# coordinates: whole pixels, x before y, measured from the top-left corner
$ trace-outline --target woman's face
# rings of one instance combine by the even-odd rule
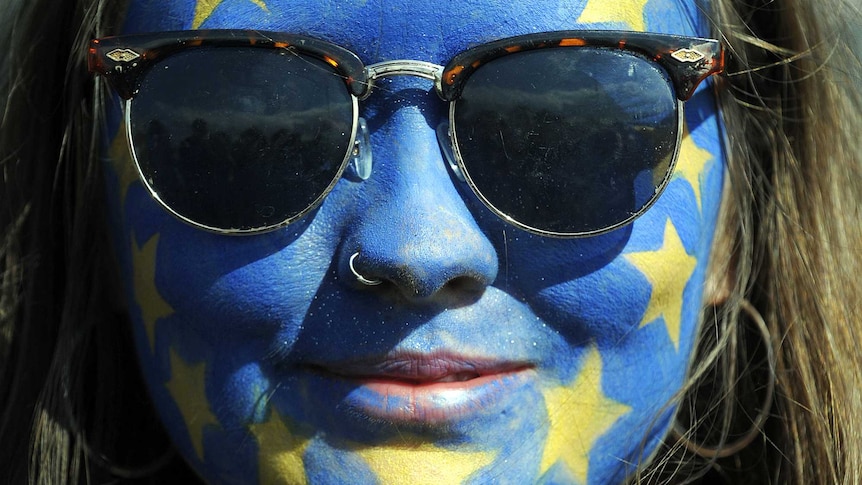
[[[210,482],[321,483],[602,483],[619,481],[648,459],[666,433],[674,413],[668,403],[681,386],[691,356],[719,198],[723,167],[714,97],[705,85],[685,104],[685,131],[678,162],[666,191],[649,211],[630,225],[596,237],[560,240],[526,233],[494,217],[450,171],[434,130],[448,112],[428,81],[407,76],[382,80],[370,98],[360,103],[360,116],[368,120],[373,166],[370,178],[343,177],[316,211],[283,229],[255,236],[223,236],[196,229],[172,217],[153,200],[138,179],[119,124],[119,107],[109,117],[107,186],[115,241],[125,277],[139,355],[151,396],[178,450]],[[415,59],[441,64],[468,47],[512,35],[564,29],[617,29],[708,36],[706,24],[692,0],[567,0],[540,2],[381,0],[330,2],[297,0],[133,0],[124,32],[238,28],[298,33],[325,39],[353,50],[366,64],[395,59]],[[349,269],[349,258],[358,251],[357,270],[383,285],[363,285]]]

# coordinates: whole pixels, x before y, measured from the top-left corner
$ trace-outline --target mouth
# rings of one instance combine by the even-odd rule
[[[313,372],[346,387],[343,403],[352,411],[371,418],[397,424],[423,424],[430,425],[455,422],[479,415],[498,405],[532,380],[535,374],[534,366],[529,363],[448,355],[399,354],[376,359],[312,366]]]

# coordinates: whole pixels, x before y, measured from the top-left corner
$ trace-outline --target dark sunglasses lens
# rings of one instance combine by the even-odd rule
[[[175,54],[155,65],[145,76],[130,110],[131,133],[137,160],[146,182],[164,204],[181,217],[212,229],[245,231],[266,228],[294,219],[316,204],[340,176],[348,152],[354,116],[354,104],[343,80],[323,61],[282,50],[255,48],[198,48]]]
[[[678,133],[678,104],[667,74],[653,62],[633,54],[611,49],[580,47],[541,49],[506,56],[487,63],[470,77],[453,109],[455,136],[469,179],[486,203],[523,226],[539,231],[566,235],[595,233],[612,228],[635,217],[652,203],[663,186],[671,166]]]

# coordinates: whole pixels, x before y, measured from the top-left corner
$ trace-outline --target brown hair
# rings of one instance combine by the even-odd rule
[[[84,56],[89,39],[115,29],[125,2],[86,0],[54,3],[20,0],[9,2],[0,16],[2,77],[0,87],[3,114],[0,147],[3,181],[0,191],[0,222],[2,226],[0,313],[0,483],[64,483],[82,481],[104,482],[145,473],[171,447],[146,399],[136,360],[105,226],[99,157],[102,92],[87,73]],[[164,473],[183,473],[179,460]]]
[[[637,477],[642,480],[682,482],[708,474],[725,478],[731,483],[860,483],[862,479],[862,450],[856,445],[862,438],[858,417],[862,411],[862,363],[857,336],[862,320],[862,169],[862,66],[849,37],[862,16],[850,2],[794,0],[752,2],[732,0],[712,2],[713,18],[730,52],[730,69],[718,91],[728,142],[728,176],[712,258],[706,298],[721,305],[714,315],[706,314],[701,333],[703,358],[694,365],[682,413],[693,426],[687,435],[667,446],[669,452]],[[753,427],[759,413],[769,411],[759,439],[742,451],[724,459],[693,457],[684,444],[693,439],[715,440]],[[751,319],[741,305],[749,300],[764,318],[775,355],[774,401],[763,410],[768,368],[753,364],[765,355],[761,334],[745,328]]]
[[[862,439],[857,420],[862,414],[862,387],[856,328],[860,320],[862,220],[860,63],[844,37],[860,13],[847,0],[713,1],[711,6],[716,27],[729,47],[731,67],[718,92],[728,137],[728,179],[713,256],[710,298],[723,309],[706,317],[701,357],[694,366],[681,416],[707,431],[685,434],[684,439],[710,438],[750,426],[763,393],[763,373],[747,360],[762,354],[759,333],[747,332],[739,310],[742,299],[750,300],[767,321],[777,361],[776,395],[760,439],[727,459],[700,459],[672,439],[655,461],[635,476],[636,481],[685,482],[712,472],[732,482],[862,483],[862,452],[855,444]],[[0,143],[0,228],[0,479],[3,483],[105,481],[113,477],[193,477],[178,458],[164,466],[163,451],[171,448],[142,390],[106,233],[99,166],[102,89],[86,72],[83,59],[85,40],[115,30],[122,7],[103,0],[54,1],[11,0],[0,17],[0,105],[3,109]],[[724,397],[718,403],[703,397],[704,383]]]

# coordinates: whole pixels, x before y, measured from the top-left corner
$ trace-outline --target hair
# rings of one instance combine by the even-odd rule
[[[689,424],[678,440],[669,439],[656,458],[632,478],[637,481],[678,483],[718,477],[733,483],[862,483],[862,424],[862,359],[858,357],[862,262],[862,143],[862,73],[847,36],[862,15],[848,0],[713,0],[708,8],[716,30],[728,47],[730,72],[718,82],[717,94],[726,129],[728,174],[710,268],[708,303],[699,350],[685,388],[678,420]],[[101,81],[87,74],[84,57],[87,40],[118,30],[124,2],[10,0],[0,16],[0,169],[0,389],[0,479],[5,483],[101,482],[121,478],[155,482],[164,477],[195,477],[176,456],[149,402],[139,398],[144,387],[136,361],[113,254],[108,241],[99,155],[104,91]],[[700,457],[691,452],[691,441],[714,442],[720,447],[754,425],[759,427],[758,439],[727,458]],[[767,337],[749,329],[743,302],[750,301],[768,325]],[[763,408],[770,366],[756,363],[774,349],[774,400]]]
[[[654,482],[673,473],[675,482],[694,480],[707,472],[733,483],[862,483],[862,429],[857,418],[862,410],[862,361],[858,356],[860,324],[862,320],[862,286],[858,277],[862,262],[862,66],[854,48],[851,28],[860,26],[861,11],[849,1],[791,0],[754,2],[733,0],[712,2],[713,20],[730,53],[728,72],[717,91],[727,138],[727,179],[711,258],[707,294],[721,306],[702,323],[700,357],[693,366],[681,414],[692,424],[688,435],[667,447],[668,453],[637,477]],[[730,457],[693,459],[687,441],[696,437],[720,443],[753,427],[761,427],[760,439]],[[749,300],[766,321],[768,336],[746,326],[754,319],[744,307]],[[769,346],[774,353],[772,377],[766,364],[755,364]],[[775,399],[769,397],[769,379],[774,379]],[[759,423],[762,412],[769,420]]]

